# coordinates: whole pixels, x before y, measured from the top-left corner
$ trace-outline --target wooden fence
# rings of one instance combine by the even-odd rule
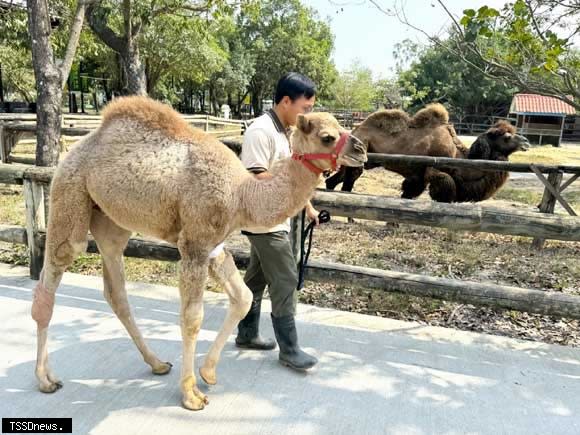
[[[457,230],[484,231],[572,241],[580,241],[580,222],[578,218],[499,209],[483,205],[457,204],[447,204],[341,193],[317,191],[314,200],[317,205],[329,209],[336,215],[443,227]],[[422,275],[381,270],[312,260],[306,271],[306,279],[314,281],[340,283],[403,293],[408,295],[425,296],[471,304],[484,305],[550,315],[580,319],[580,297],[537,290],[441,278]],[[26,211],[26,227],[0,226],[0,241],[29,245],[31,277],[37,279],[42,265],[45,240],[46,192],[55,168],[40,168],[14,165],[0,165],[0,184],[24,184]],[[125,251],[126,256],[168,261],[179,261],[179,254],[176,248],[168,244],[139,239],[131,239]],[[244,267],[248,260],[248,252],[232,249],[239,267]],[[541,171],[558,174],[560,170],[550,167],[541,167]],[[94,241],[89,240],[88,252],[98,252]],[[580,174],[580,168],[573,168],[576,172]],[[294,220],[294,227],[300,226]]]
[[[11,154],[18,142],[25,137],[34,137],[36,133],[36,114],[0,114],[0,163],[33,163],[34,159],[18,157],[12,159]],[[207,115],[183,115],[184,119],[192,125],[203,130],[212,135],[219,138],[242,135],[250,121],[228,120]],[[61,133],[62,137],[78,137],[83,136],[98,128],[101,122],[101,116],[64,115],[62,120]]]

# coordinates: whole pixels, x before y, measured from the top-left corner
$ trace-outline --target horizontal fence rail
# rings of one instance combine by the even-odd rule
[[[306,267],[306,279],[317,282],[352,285],[422,297],[428,297],[450,301],[525,311],[538,314],[580,319],[580,297],[553,292],[442,278],[409,273],[382,270],[313,260]],[[166,243],[159,243],[147,240],[131,238],[123,254],[127,257],[166,261],[180,261],[178,249]],[[25,228],[0,225],[0,241],[24,245],[28,239]],[[234,256],[237,266],[245,269],[249,261],[249,254],[240,248],[227,248]],[[44,232],[38,232],[35,237],[38,247],[44,248],[46,236]],[[94,240],[89,239],[87,253],[98,253],[98,249]]]
[[[460,159],[439,157],[417,156],[389,154],[368,153],[368,159],[369,163],[395,165],[403,167],[421,167],[470,169],[495,171],[499,170],[513,172],[526,172],[531,173],[535,172],[533,168],[537,168],[540,172],[545,173],[558,172],[576,174],[580,174],[580,166],[568,165],[548,165],[529,163],[515,163],[499,161]]]
[[[449,204],[426,201],[409,200],[379,196],[346,193],[317,190],[313,199],[315,206],[329,210],[333,215],[388,222],[395,222],[445,228],[456,230],[483,232],[568,241],[580,241],[580,218],[541,213],[504,209],[483,204]],[[15,165],[0,165],[0,183],[11,184],[23,184],[23,180],[29,180],[39,183],[49,184],[54,173],[54,168],[31,167]]]
[[[327,209],[332,215],[353,218],[445,228],[460,231],[482,232],[568,241],[580,241],[580,218],[525,211],[511,210],[480,204],[450,204],[427,201],[410,200],[370,195],[317,191],[313,199],[314,205],[321,209]]]

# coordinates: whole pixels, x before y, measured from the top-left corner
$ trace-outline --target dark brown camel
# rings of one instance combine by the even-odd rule
[[[421,110],[413,118],[399,110],[382,110],[371,115],[353,131],[353,135],[360,139],[367,147],[368,152],[375,153],[495,160],[507,161],[509,156],[515,151],[528,149],[529,143],[525,137],[516,134],[515,128],[505,121],[501,121],[478,137],[470,149],[464,146],[449,121],[446,109],[441,104],[432,104]],[[506,182],[510,173],[499,171],[446,170],[442,171],[431,168],[422,168],[403,166],[392,164],[367,164],[366,169],[382,166],[405,177],[402,186],[402,198],[411,199],[418,197],[428,185],[431,197],[436,201],[447,202],[481,201],[490,197]],[[355,182],[362,174],[362,168],[344,168],[326,181],[326,188],[333,189],[342,181],[342,191],[352,191]]]

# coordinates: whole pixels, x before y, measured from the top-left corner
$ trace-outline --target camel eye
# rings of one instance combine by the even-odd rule
[[[327,135],[322,137],[322,142],[327,145],[332,144],[333,144],[336,138],[334,136],[330,135]]]

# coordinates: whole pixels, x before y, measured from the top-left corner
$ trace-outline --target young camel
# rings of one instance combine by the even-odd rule
[[[145,342],[135,322],[128,303],[125,287],[123,252],[132,232],[140,232],[177,245],[182,259],[179,286],[181,302],[180,318],[183,358],[180,383],[183,406],[193,410],[203,409],[209,399],[197,389],[194,371],[194,352],[203,317],[203,293],[208,272],[224,287],[230,302],[225,320],[200,370],[201,377],[208,384],[216,384],[216,367],[227,338],[249,309],[253,295],[243,281],[230,254],[219,247],[229,234],[238,229],[256,226],[271,227],[298,213],[313,193],[323,170],[336,169],[336,164],[361,166],[366,160],[365,148],[341,128],[336,120],[328,114],[318,113],[301,116],[292,138],[293,158],[281,161],[272,171],[273,179],[259,181],[249,174],[233,152],[210,135],[190,127],[172,108],[144,97],[118,98],[104,109],[101,127],[81,140],[58,166],[51,185],[50,207],[44,267],[34,293],[32,316],[37,323],[37,359],[35,372],[42,392],[51,393],[63,386],[48,364],[47,336],[57,288],[65,270],[86,248],[88,229],[93,234],[102,257],[105,298],[132,338],[147,364],[159,375],[168,373],[173,365],[159,359]]]

